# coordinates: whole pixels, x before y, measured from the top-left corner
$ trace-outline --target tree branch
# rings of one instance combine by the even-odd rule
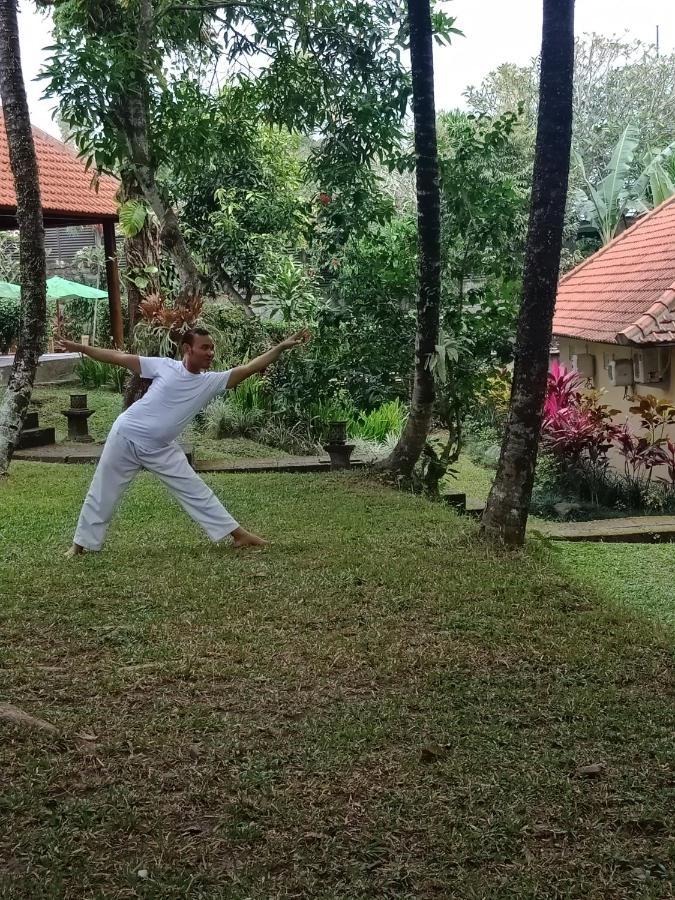
[[[273,11],[271,7],[246,0],[213,0],[213,2],[206,2],[194,4],[174,4],[157,13],[154,17],[155,21],[159,20],[165,16],[175,12],[194,12],[207,13],[230,8],[245,7],[251,9],[257,9],[269,12]]]

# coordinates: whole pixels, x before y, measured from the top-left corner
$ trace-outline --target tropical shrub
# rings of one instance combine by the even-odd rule
[[[13,299],[0,297],[0,353],[6,353],[10,347],[18,338],[20,326],[21,314],[21,304],[19,299]]]
[[[97,389],[108,386],[120,393],[123,392],[128,370],[121,367],[102,362],[83,356],[75,368],[75,372],[82,386],[89,389]]]
[[[255,437],[258,431],[265,421],[265,411],[259,408],[242,406],[236,403],[231,395],[224,395],[213,400],[204,412],[200,422],[205,432],[210,436],[217,439],[239,436],[244,437]]]
[[[304,266],[286,254],[268,252],[265,256],[265,268],[257,277],[259,297],[257,304],[261,306],[272,321],[278,320],[286,326],[299,325],[309,326],[315,324],[318,310],[323,304],[318,288]]]
[[[314,455],[323,452],[321,447],[316,438],[305,422],[297,422],[290,425],[283,417],[273,415],[267,418],[256,433],[256,438],[259,442],[282,450],[292,455]]]
[[[361,412],[356,420],[352,422],[349,428],[349,436],[382,444],[392,435],[399,436],[403,429],[407,416],[407,410],[401,400],[397,398],[383,404],[370,412]]]

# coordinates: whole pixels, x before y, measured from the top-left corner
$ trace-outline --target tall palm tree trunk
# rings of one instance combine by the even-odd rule
[[[524,273],[523,297],[518,326],[515,365],[510,408],[497,472],[482,523],[483,534],[492,542],[513,546],[523,545],[534,478],[546,388],[553,315],[558,281],[571,148],[574,44],[574,0],[544,0],[540,96],[531,206]]]
[[[6,475],[13,452],[20,436],[31,395],[39,358],[44,347],[46,314],[46,267],[44,243],[44,230],[37,162],[21,65],[17,15],[17,0],[0,0],[0,94],[16,196],[19,233],[22,320],[17,350],[7,389],[0,406],[0,475]]]
[[[401,437],[383,467],[405,476],[409,476],[423,449],[431,421],[435,394],[433,374],[429,364],[438,342],[441,290],[441,215],[434,90],[433,37],[429,0],[407,0],[410,36],[411,69],[412,73],[418,228],[418,283],[416,349],[414,379],[409,416]]]

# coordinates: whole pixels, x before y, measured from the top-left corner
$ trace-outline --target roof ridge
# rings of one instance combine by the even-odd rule
[[[658,214],[666,207],[672,203],[675,203],[675,193],[656,207],[651,210],[645,215],[638,218],[631,226],[615,237],[597,251],[590,255],[577,266],[564,275],[559,282],[559,286],[563,284],[574,275],[583,269],[592,262],[596,260],[620,242],[635,229],[643,224]]]
[[[616,339],[619,344],[629,343],[641,343],[660,326],[662,319],[667,315],[671,314],[675,309],[675,280],[645,312],[633,323],[620,331],[616,335]]]

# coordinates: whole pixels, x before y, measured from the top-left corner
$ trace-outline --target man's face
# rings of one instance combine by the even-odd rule
[[[215,348],[213,340],[210,336],[198,335],[194,335],[192,345],[185,345],[186,352],[190,363],[193,368],[203,370],[209,370],[213,361]]]

